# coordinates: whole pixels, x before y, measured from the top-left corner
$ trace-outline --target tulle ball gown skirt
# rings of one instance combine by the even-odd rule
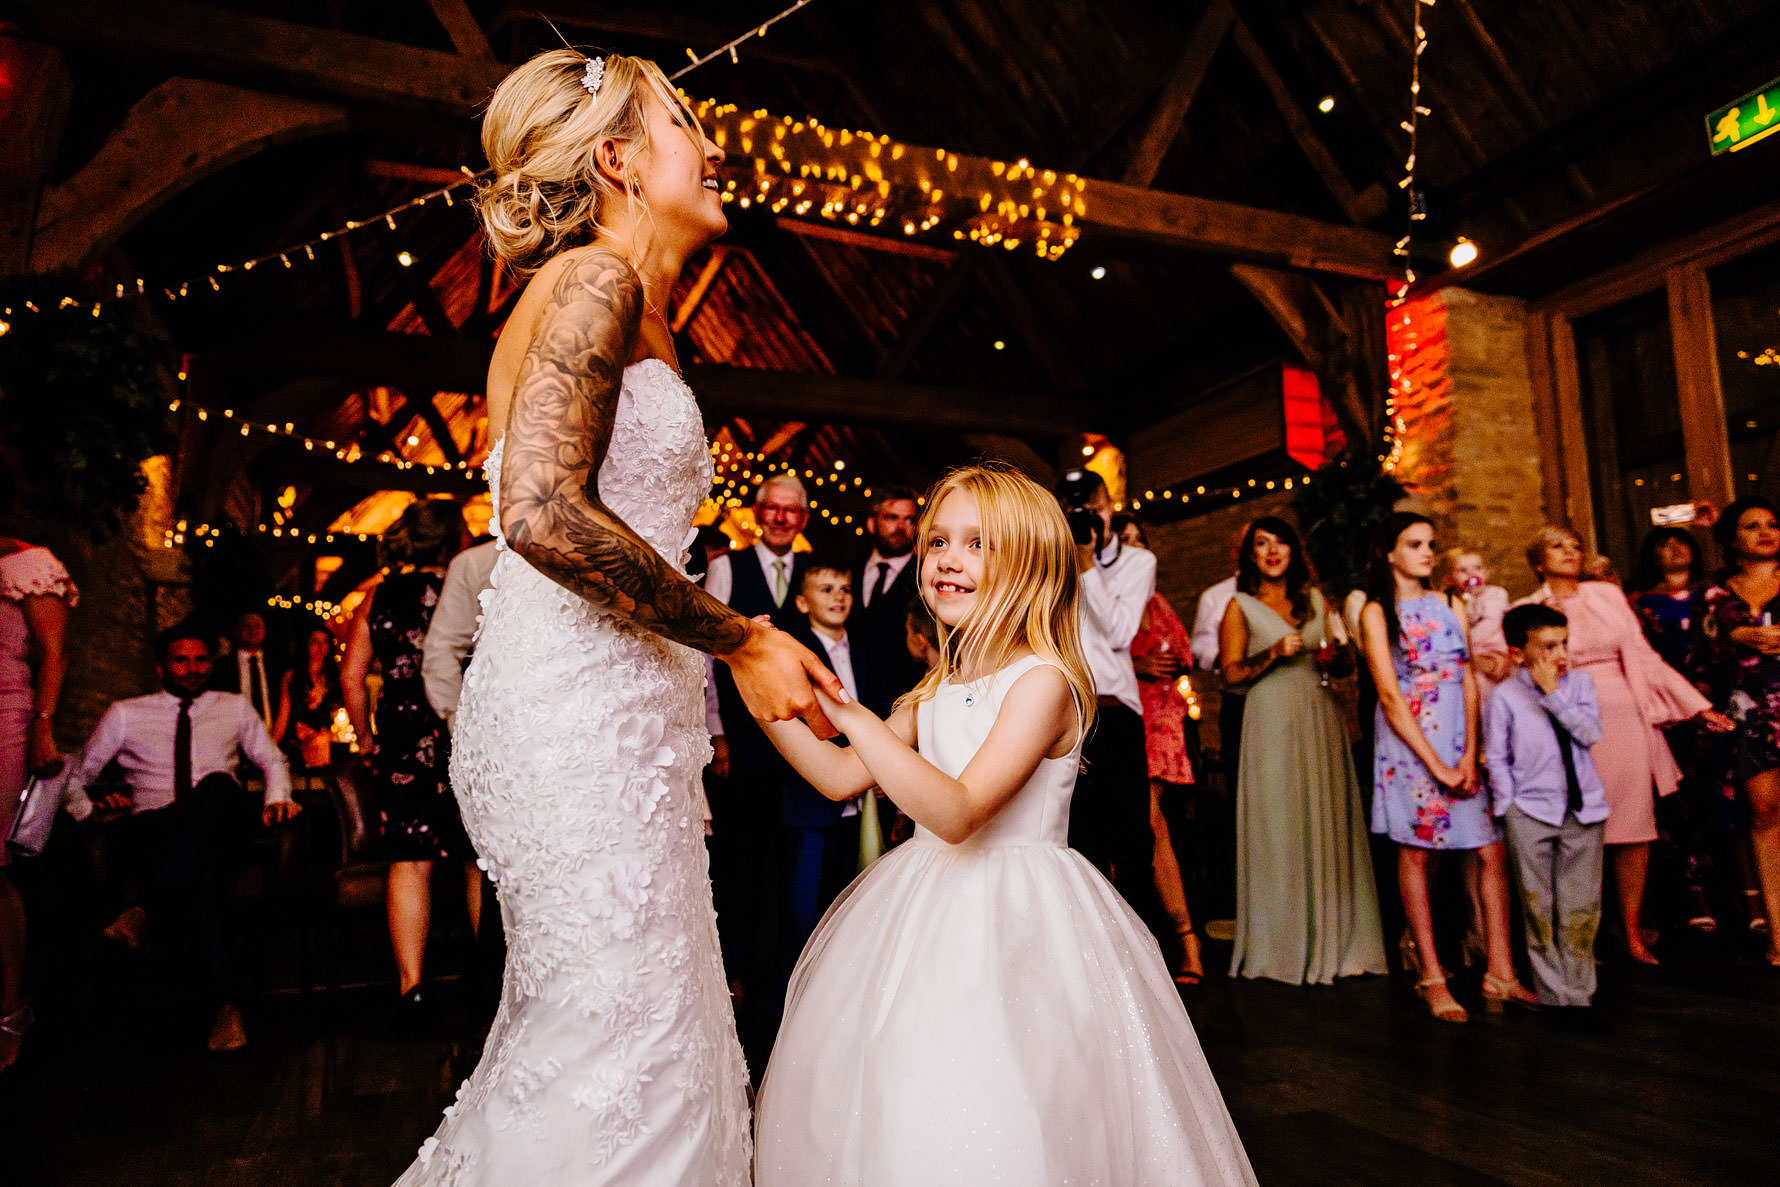
[[[1125,1186],[1253,1183],[1252,1171],[1155,941],[1106,880],[1076,852],[1056,845],[956,846],[918,838],[887,854],[845,891],[819,926],[793,974],[785,1017],[758,1100],[755,1183],[760,1187],[842,1184],[875,1187],[981,1187],[988,1184]]]

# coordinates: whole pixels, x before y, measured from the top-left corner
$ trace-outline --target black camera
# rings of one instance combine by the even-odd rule
[[[1104,522],[1099,512],[1086,506],[1105,487],[1102,478],[1090,471],[1074,468],[1064,474],[1058,486],[1058,497],[1073,539],[1078,545],[1092,545],[1098,553],[1105,543]]]

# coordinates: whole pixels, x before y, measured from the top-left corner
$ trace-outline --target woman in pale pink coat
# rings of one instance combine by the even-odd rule
[[[1515,604],[1538,602],[1553,606],[1568,617],[1570,670],[1590,673],[1597,690],[1603,737],[1590,751],[1605,787],[1609,813],[1604,833],[1615,877],[1629,956],[1644,964],[1658,963],[1642,937],[1639,923],[1651,841],[1657,838],[1655,797],[1674,793],[1682,775],[1657,725],[1698,718],[1711,729],[1723,731],[1734,727],[1685,677],[1662,660],[1647,642],[1637,618],[1620,587],[1608,582],[1580,580],[1584,553],[1579,538],[1566,528],[1544,527],[1528,548],[1528,562],[1545,584]]]

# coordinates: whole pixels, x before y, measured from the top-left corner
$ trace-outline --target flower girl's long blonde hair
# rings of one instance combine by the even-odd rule
[[[940,683],[968,670],[986,674],[1000,670],[1022,647],[1059,668],[1069,683],[1085,734],[1094,717],[1097,695],[1081,644],[1073,541],[1064,517],[1050,493],[1022,473],[1004,464],[989,462],[962,467],[947,474],[927,494],[918,529],[916,563],[924,566],[934,517],[948,494],[965,492],[978,503],[984,549],[984,575],[975,604],[955,629],[937,620],[940,659],[921,682],[898,703],[914,705],[934,696]],[[929,597],[923,581],[920,596]]]

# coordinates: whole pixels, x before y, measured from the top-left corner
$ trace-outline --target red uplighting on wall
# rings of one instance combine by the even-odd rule
[[[1321,393],[1320,385],[1314,373],[1305,368],[1286,366],[1282,368],[1282,391],[1286,452],[1295,462],[1314,470],[1346,448],[1345,436],[1339,427],[1334,409]]]

